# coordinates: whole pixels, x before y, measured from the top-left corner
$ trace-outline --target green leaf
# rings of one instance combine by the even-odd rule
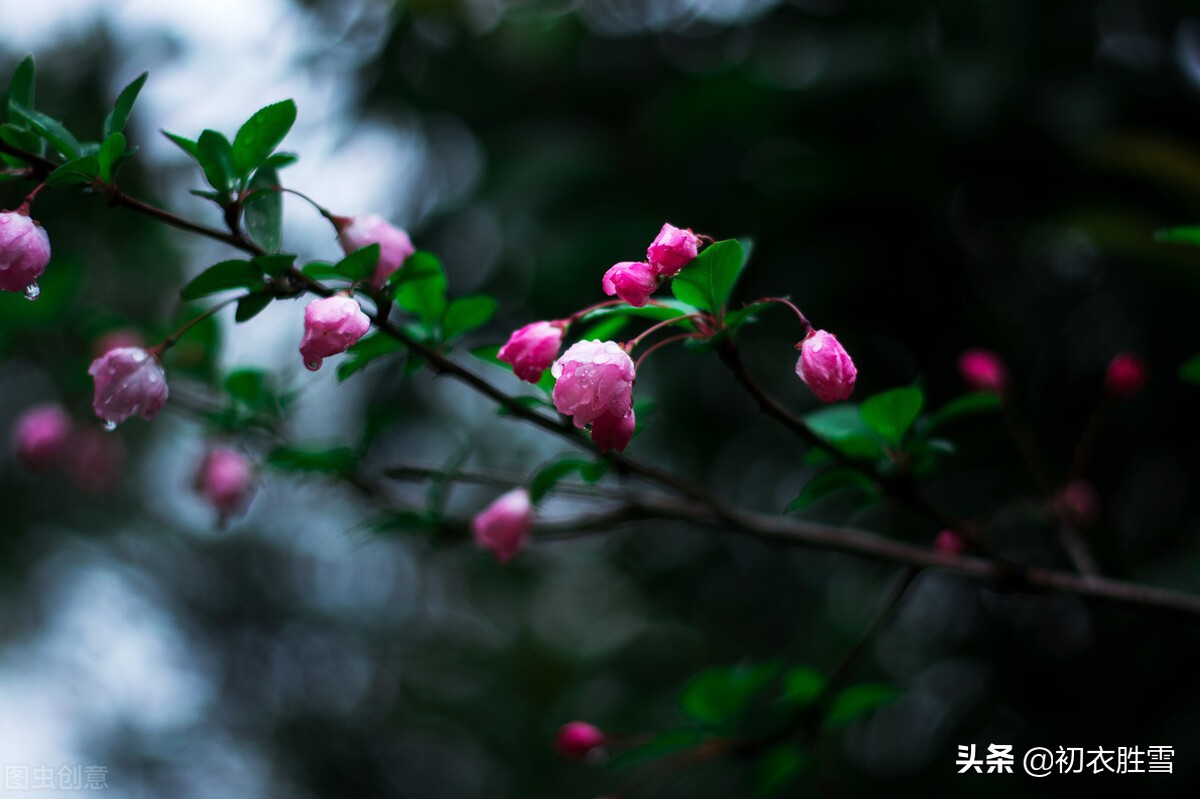
[[[760,690],[777,672],[777,666],[771,663],[728,667],[714,667],[700,673],[685,687],[682,697],[682,706],[685,713],[695,720],[708,725],[723,725],[734,720],[744,712]]]
[[[58,121],[46,115],[15,102],[10,99],[10,112],[25,121],[56,150],[69,160],[77,159],[81,154],[80,144],[74,136]]]
[[[341,280],[345,279],[338,271],[335,265],[327,262],[319,261],[315,261],[305,264],[301,269],[301,273],[307,277],[321,281],[334,279]]]
[[[776,304],[771,302],[757,302],[727,313],[724,320],[727,329],[733,332],[745,324],[753,322],[761,312]]]
[[[297,257],[294,253],[256,256],[251,259],[251,263],[265,273],[273,277],[283,276],[293,265]]]
[[[162,134],[166,137],[192,158],[199,162],[199,147],[197,142],[182,136],[168,132],[163,129]]]
[[[35,63],[32,55],[27,55],[18,65],[10,81],[8,95],[8,100],[10,109],[14,104],[25,108],[35,108]]]
[[[34,154],[39,154],[43,145],[42,140],[33,132],[17,126],[11,123],[0,124],[0,139],[18,149]]]
[[[604,341],[613,340],[614,336],[628,325],[630,318],[623,316],[611,316],[602,319],[584,330],[580,335],[580,340],[599,340]]]
[[[237,301],[235,313],[235,323],[241,323],[250,320],[271,304],[274,298],[270,294],[263,292],[254,292]]]
[[[825,725],[831,728],[842,727],[892,701],[899,696],[899,690],[891,686],[875,683],[861,683],[845,689],[834,699],[824,721]]]
[[[397,272],[405,273],[396,285],[395,300],[404,309],[416,315],[427,325],[435,325],[441,320],[446,310],[446,298],[447,280],[440,262],[436,257],[428,253],[419,251],[408,258],[402,269]]]
[[[562,480],[573,473],[579,473],[587,482],[592,483],[601,477],[608,465],[606,461],[594,461],[577,458],[566,458],[547,464],[540,469],[529,482],[529,491],[532,502],[538,503]]]
[[[123,132],[134,104],[149,74],[144,72],[123,89],[118,96],[111,111],[104,120],[103,134],[106,141],[112,134]]]
[[[273,154],[263,162],[262,168],[269,168],[277,170],[282,169],[295,163],[299,160],[299,156],[294,153],[283,152]]]
[[[817,701],[824,691],[827,683],[825,676],[815,668],[804,666],[789,670],[784,677],[782,700],[786,703],[798,708],[806,707]]]
[[[666,321],[698,312],[698,307],[676,300],[666,299],[649,306],[638,307],[622,304],[595,309],[582,316],[579,321],[594,321],[616,316],[621,317],[634,317],[650,319],[656,321]]]
[[[225,378],[224,385],[226,393],[233,399],[255,410],[261,409],[269,404],[272,398],[268,386],[267,375],[263,370],[246,368],[233,371]]]
[[[290,99],[267,106],[254,113],[236,134],[232,147],[232,165],[237,176],[244,178],[261,165],[282,141],[294,124],[297,114],[295,103]]]
[[[861,405],[860,409],[864,422],[886,441],[894,445],[898,445],[919,414],[924,400],[923,394],[918,387],[902,387],[869,397]]]
[[[229,260],[215,264],[204,271],[185,286],[180,293],[183,300],[190,300],[227,290],[237,288],[257,288],[263,285],[262,272],[248,261],[242,260]]]
[[[785,513],[798,511],[829,495],[849,488],[872,489],[874,484],[865,476],[852,468],[841,466],[836,466],[820,473],[808,482],[798,496],[787,505]]]
[[[67,162],[53,171],[46,180],[46,186],[59,186],[91,183],[97,177],[100,170],[98,159],[94,156],[86,156]]]
[[[490,297],[481,295],[457,299],[450,303],[446,310],[443,322],[443,337],[448,341],[480,327],[488,322],[494,314],[498,305],[497,301]]]
[[[357,470],[357,457],[355,452],[349,448],[309,449],[284,446],[277,448],[268,455],[266,463],[275,468],[286,471],[324,473],[339,476],[350,476]]]
[[[952,400],[930,415],[925,430],[931,430],[952,420],[964,416],[999,409],[1001,405],[1000,395],[990,392],[978,392],[961,396]]]
[[[704,743],[708,738],[704,733],[693,729],[680,729],[658,733],[649,741],[615,753],[606,761],[606,765],[616,770],[625,770]]]
[[[1181,365],[1178,370],[1178,376],[1184,381],[1196,385],[1200,385],[1200,354],[1197,354]]]
[[[111,181],[114,175],[114,168],[124,156],[126,148],[126,138],[121,132],[114,132],[106,138],[101,146],[97,157],[99,176],[101,180],[107,183]]]
[[[361,339],[346,351],[346,357],[337,367],[337,377],[340,382],[344,381],[354,374],[360,371],[376,360],[404,349],[404,345],[396,339],[381,332],[376,332]]]
[[[1200,226],[1183,226],[1173,228],[1160,230],[1155,233],[1154,239],[1159,242],[1185,244],[1195,246],[1200,246]]]
[[[672,291],[679,300],[707,311],[716,312],[726,305],[733,288],[745,264],[744,254],[741,244],[735,240],[726,240],[713,243],[703,250],[695,260],[681,271],[672,281]]]
[[[246,201],[244,209],[246,229],[250,237],[269,253],[278,252],[282,245],[283,235],[283,199],[281,193],[270,188],[279,185],[278,175],[273,168],[264,167],[255,174],[250,187],[254,191]]]
[[[844,403],[819,409],[803,416],[805,423],[816,435],[846,457],[872,459],[883,454],[877,437],[866,425],[857,405]]]
[[[768,799],[786,788],[801,771],[806,762],[805,756],[794,742],[785,742],[772,747],[758,757],[755,773],[755,786],[753,799]]]
[[[335,265],[335,270],[339,275],[352,282],[362,282],[369,281],[373,276],[381,254],[381,245],[377,243],[356,250],[349,254]]]
[[[223,195],[227,194],[233,185],[233,170],[231,156],[231,145],[225,137],[218,132],[206,129],[201,134],[197,142],[196,152],[195,156],[210,186]]]

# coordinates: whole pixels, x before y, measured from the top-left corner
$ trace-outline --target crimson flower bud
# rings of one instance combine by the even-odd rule
[[[962,535],[953,529],[943,529],[936,536],[933,543],[933,548],[937,551],[949,554],[962,554],[967,548],[966,542]]]
[[[54,402],[29,408],[17,419],[13,429],[18,460],[29,471],[43,471],[58,465],[66,453],[72,428],[71,418],[62,407]]]
[[[163,367],[156,354],[139,347],[121,347],[109,351],[94,361],[89,368],[89,374],[93,376],[95,385],[93,407],[96,414],[111,428],[132,416],[139,415],[148,420],[154,418],[164,405],[168,395],[168,388]]]
[[[305,330],[299,349],[306,367],[312,371],[318,370],[324,358],[341,353],[356,342],[369,330],[370,321],[353,298],[341,295],[337,295],[312,301],[306,306],[304,322]]]
[[[43,273],[51,257],[49,238],[45,230],[25,213],[9,211],[0,212],[0,290],[23,292],[31,299],[37,296],[36,281]]]
[[[499,360],[511,365],[515,374],[522,380],[532,383],[539,382],[545,369],[550,368],[558,354],[565,329],[565,322],[559,321],[539,321],[526,325],[513,333],[496,355]]]
[[[635,377],[635,364],[624,349],[614,341],[577,341],[550,367],[556,382],[552,396],[556,409],[561,413],[571,416],[576,427],[583,428],[592,423],[592,438],[604,449],[623,449],[632,435],[634,423],[633,414],[632,387]]]
[[[1002,393],[1008,385],[1008,376],[1006,367],[998,355],[991,351],[977,348],[964,351],[958,361],[958,368],[963,380],[972,391],[995,393]]]
[[[78,488],[94,493],[100,493],[111,489],[122,475],[126,459],[126,449],[121,439],[91,427],[78,428],[70,443],[67,458],[67,473]]]
[[[342,217],[335,218],[339,239],[344,251],[347,255],[359,249],[379,243],[381,251],[372,282],[377,287],[381,287],[393,273],[397,271],[414,252],[415,248],[407,232],[390,224],[376,214],[362,214],[350,218]]]
[[[142,336],[136,331],[128,329],[117,329],[108,332],[99,337],[92,345],[92,352],[95,357],[99,357],[114,349],[125,347],[141,347],[145,344]]]
[[[531,531],[533,520],[533,507],[527,489],[519,488],[502,495],[473,519],[472,528],[475,541],[483,549],[490,552],[501,563],[507,563],[524,547]]]
[[[1085,529],[1094,525],[1100,517],[1101,498],[1094,486],[1086,479],[1074,479],[1060,490],[1054,501],[1055,510],[1064,523],[1080,529]]]
[[[611,296],[616,295],[634,307],[641,307],[645,305],[652,294],[658,289],[659,277],[651,266],[644,262],[622,262],[614,265],[606,272],[602,280],[602,286],[606,295]]]
[[[250,461],[238,451],[226,446],[213,446],[205,455],[199,467],[195,481],[197,491],[217,512],[222,524],[232,517],[243,513],[253,497],[255,488],[255,476]]]
[[[857,371],[850,357],[834,335],[823,331],[813,331],[801,342],[795,346],[801,351],[796,366],[796,373],[821,401],[828,403],[849,399],[856,381]]]
[[[582,759],[605,744],[607,739],[603,732],[593,725],[582,721],[573,721],[562,726],[557,733],[555,740],[555,747],[558,753],[565,758]]]
[[[656,274],[663,277],[670,277],[675,275],[685,266],[697,257],[701,239],[689,229],[679,229],[667,223],[663,225],[662,229],[647,251],[647,259]]]
[[[1144,386],[1147,379],[1147,369],[1143,360],[1134,353],[1121,353],[1114,357],[1107,366],[1105,377],[1105,387],[1110,396],[1120,399],[1129,398],[1139,393]]]

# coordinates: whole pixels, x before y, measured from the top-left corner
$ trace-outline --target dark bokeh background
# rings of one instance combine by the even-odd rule
[[[136,131],[148,144],[159,127],[233,126],[257,106],[299,91],[300,121],[291,143],[310,167],[284,179],[346,213],[370,209],[352,181],[371,172],[375,202],[445,261],[453,292],[491,291],[502,310],[477,343],[499,343],[513,327],[597,302],[603,269],[639,255],[665,219],[720,238],[750,236],[757,242],[738,300],[785,292],[845,343],[859,367],[858,397],[919,380],[934,407],[964,392],[953,362],[970,345],[998,350],[1013,370],[1017,401],[1057,481],[1100,397],[1104,364],[1120,350],[1141,352],[1151,369],[1148,391],[1114,410],[1087,475],[1104,500],[1092,541],[1107,574],[1199,591],[1196,394],[1174,371],[1199,348],[1193,308],[1200,289],[1200,253],[1152,241],[1156,229],[1200,220],[1200,18],[1187,2],[722,2],[424,3],[279,3],[277,39],[239,45],[237,70],[261,60],[283,76],[250,98],[191,91],[235,65],[197,60],[198,83],[160,90],[177,104],[139,107]],[[628,775],[554,759],[549,742],[557,725],[576,716],[627,733],[680,726],[679,689],[703,667],[774,658],[830,669],[866,626],[896,569],[655,523],[601,538],[537,546],[505,570],[470,548],[369,531],[377,503],[321,479],[269,474],[248,517],[220,533],[188,488],[205,430],[186,413],[121,428],[130,464],[117,490],[94,497],[55,477],[29,477],[8,456],[0,476],[0,762],[105,762],[116,796],[592,797],[618,790]],[[858,672],[904,689],[899,700],[819,744],[793,795],[1067,795],[1092,788],[1191,796],[1200,782],[1196,622],[1087,605],[1071,597],[1006,595],[948,575],[926,575]],[[63,190],[37,202],[56,251],[38,303],[0,297],[0,410],[6,423],[32,402],[59,397],[86,419],[91,338],[130,325],[154,341],[179,312],[174,294],[186,275],[226,253]],[[506,469],[521,478],[560,449],[450,384],[379,365],[343,386],[299,370],[297,305],[234,330],[230,323],[171,372],[178,395],[249,359],[302,393],[293,439],[348,443],[378,430],[368,462]],[[637,391],[656,405],[630,454],[668,466],[747,506],[779,512],[815,471],[801,446],[757,412],[714,358],[668,349],[646,362]],[[138,28],[136,4],[66,29],[39,47],[39,107],[95,129],[116,89],[140,70],[175,70],[189,52],[187,30]],[[1067,567],[1044,517],[1025,507],[1039,495],[998,420],[984,417],[946,430],[959,449],[926,488],[955,515],[996,514],[989,535],[1012,558]],[[1051,779],[955,776],[957,744],[1176,747],[1174,776]],[[795,324],[780,313],[747,330],[743,345],[752,371],[798,413],[815,405],[793,374]],[[155,145],[123,175],[124,186],[197,218],[213,214],[181,191],[199,184],[167,146]],[[722,759],[631,796],[750,797],[752,764]],[[806,511],[811,516],[927,543],[937,530],[882,503],[863,507],[833,498]],[[303,206],[288,221],[306,255],[329,257],[333,243]],[[468,516],[495,492],[456,488],[447,507]],[[354,132],[368,126],[405,157],[364,146]],[[223,108],[229,116],[195,122],[180,107]],[[296,84],[334,87],[307,104]],[[3,205],[19,204],[22,188],[6,184]],[[401,499],[420,502],[424,488],[396,488]],[[14,66],[26,45],[13,41],[4,62]]]

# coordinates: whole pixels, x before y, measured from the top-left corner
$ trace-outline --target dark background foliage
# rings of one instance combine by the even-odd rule
[[[1198,349],[1192,309],[1200,282],[1196,252],[1152,240],[1155,229],[1200,220],[1200,20],[1186,2],[829,2],[696,4],[586,0],[580,4],[302,3],[295,8],[320,43],[293,69],[314,75],[340,71],[357,94],[342,128],[383,118],[424,141],[423,168],[396,176],[392,190],[419,245],[443,256],[454,292],[494,292],[502,312],[476,343],[499,343],[513,327],[599,301],[599,276],[613,262],[637,257],[665,219],[718,238],[753,236],[755,251],[736,298],[785,293],[843,341],[859,367],[858,397],[918,380],[935,407],[964,392],[953,363],[967,346],[1000,351],[1013,371],[1017,402],[1057,483],[1100,397],[1104,364],[1122,349],[1142,353],[1152,375],[1146,393],[1115,408],[1086,475],[1103,496],[1103,519],[1090,535],[1106,574],[1197,590],[1196,391],[1174,373]],[[132,466],[116,491],[97,497],[4,463],[0,546],[6,697],[45,661],[55,695],[92,697],[56,705],[56,723],[78,732],[71,751],[108,765],[118,795],[589,797],[617,790],[628,775],[555,759],[549,744],[557,724],[578,717],[626,733],[680,727],[679,690],[705,667],[772,659],[830,669],[866,626],[897,569],[664,524],[635,525],[601,539],[540,545],[504,570],[470,547],[365,531],[373,501],[319,479],[270,474],[248,518],[217,534],[186,486],[203,431],[193,419],[169,417],[121,429]],[[1068,596],[1007,594],[952,576],[926,574],[857,675],[904,689],[898,701],[816,744],[794,795],[1054,795],[1097,787],[1191,796],[1200,777],[1195,621],[1088,605]],[[91,341],[104,330],[133,324],[154,341],[180,313],[175,291],[203,257],[196,242],[66,189],[39,198],[35,211],[52,234],[56,257],[39,302],[0,297],[0,410],[7,421],[35,400],[59,396],[86,419]],[[647,360],[636,392],[656,405],[630,452],[687,474],[725,498],[777,513],[816,471],[801,445],[760,415],[715,358],[671,348]],[[367,462],[438,465],[468,452],[466,466],[527,473],[561,446],[467,398],[465,389],[379,364],[302,414],[295,438],[368,441]],[[969,418],[947,433],[959,447],[926,488],[955,515],[993,514],[993,543],[1013,559],[1068,567],[1045,519],[1020,507],[1039,493],[997,419]],[[85,130],[106,113],[118,64],[134,73],[174,59],[171,36],[139,45],[145,63],[123,61],[117,19],[39,51],[39,104]],[[1036,746],[1175,746],[1174,776],[1050,779],[954,775],[957,744]],[[797,412],[815,405],[793,373],[796,326],[782,311],[747,329],[742,344],[753,372]],[[882,502],[865,507],[834,499],[806,511],[816,518],[927,543],[938,530]],[[754,763],[723,760],[683,771],[658,796],[751,796]],[[122,185],[196,217],[210,212],[169,185],[200,185],[197,177],[163,158],[128,166]],[[51,637],[71,596],[155,640],[119,659],[122,636]],[[217,339],[254,335],[227,322],[176,362],[172,376],[226,371]],[[147,693],[193,707],[151,719],[130,682],[157,685],[163,657],[186,690]],[[448,508],[466,516],[492,497],[489,491],[455,490]],[[300,123],[320,129],[324,111],[300,101]],[[283,383],[308,381],[290,348]],[[140,118],[141,136],[175,122]],[[19,204],[22,188],[6,184],[4,206]],[[296,184],[321,199],[321,184]]]

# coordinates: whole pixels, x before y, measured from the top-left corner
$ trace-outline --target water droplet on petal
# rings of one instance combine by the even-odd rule
[[[25,287],[24,294],[25,299],[32,301],[37,300],[41,292],[40,288],[36,282],[34,282]]]
[[[314,360],[312,361],[306,361],[305,366],[308,370],[312,371],[316,371],[320,368],[321,364],[321,360]]]
[[[106,432],[111,432],[115,431],[117,427],[117,423],[111,420],[104,420],[102,427]]]

